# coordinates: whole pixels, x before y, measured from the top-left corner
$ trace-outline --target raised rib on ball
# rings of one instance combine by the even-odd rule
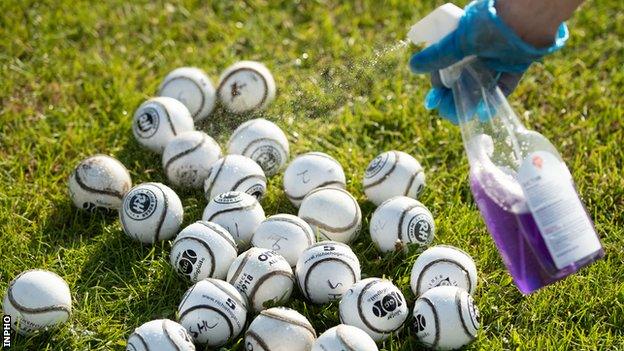
[[[177,344],[174,341],[169,333],[169,332],[166,325],[167,320],[165,319],[164,318],[161,324],[161,325],[163,332],[163,333],[167,339],[175,349],[175,350],[179,351],[181,350]]]
[[[346,331],[344,327],[340,325],[339,324],[336,328],[336,335],[345,348],[345,351],[357,351],[356,349],[356,345],[353,345],[350,341],[350,340],[345,333]]]
[[[373,285],[377,283],[383,282],[383,280],[378,278],[366,284],[358,296],[357,303],[357,307],[359,316],[362,321],[369,329],[373,331],[381,334],[385,334],[392,333],[402,328],[402,325],[399,325],[396,329],[386,330],[379,329],[373,326],[366,318],[363,312],[362,307],[362,301],[364,293]]]
[[[455,302],[460,319],[463,329],[467,336],[471,338],[475,338],[476,334],[471,333],[468,328],[464,319],[462,311],[461,300],[461,296],[462,290],[458,289],[455,294]]]
[[[164,167],[165,174],[169,175],[169,168],[173,162],[193,152],[201,147],[206,141],[206,137],[202,135],[202,138],[200,142],[196,145],[170,158],[166,163]]]
[[[227,155],[223,157],[223,161],[220,163],[215,175],[207,189],[205,189],[205,194],[207,199],[210,201],[211,199],[212,188],[213,188],[221,172],[223,167],[227,161],[228,157]],[[206,179],[210,181],[210,177]],[[212,171],[212,166],[211,168],[211,173]]]
[[[64,282],[64,281],[60,276],[53,272],[39,269],[31,269],[23,272],[16,276],[10,284],[7,290],[7,296],[10,302],[15,308],[21,312],[24,312],[34,314],[49,312],[54,311],[59,311],[67,313],[69,316],[71,313],[71,307],[62,304],[47,306],[46,307],[32,308],[21,305],[13,296],[13,286],[17,283],[18,279],[27,273],[32,272],[42,272],[49,273],[56,276]],[[68,285],[65,283],[66,287]]]
[[[145,340],[140,334],[135,331],[129,338],[129,339],[132,338],[133,335],[136,336],[142,345],[145,351],[150,351],[150,349],[147,344]],[[134,348],[134,345],[130,344],[128,346],[132,345]],[[136,348],[135,349],[136,351]]]
[[[179,311],[183,307],[189,297],[195,289],[197,286],[199,282],[197,283],[192,285],[188,291],[183,295],[182,300],[180,303],[178,307]]]
[[[184,238],[180,238],[177,242],[188,241],[193,241],[198,243],[202,246],[207,250],[210,257],[211,266],[210,271],[208,275],[210,277],[212,277],[216,267],[214,266],[216,265],[215,260],[214,254],[212,250],[208,244],[202,240],[199,239],[194,237],[182,237]]]
[[[303,292],[306,298],[310,300],[310,294],[308,290],[308,285],[309,277],[314,268],[318,265],[325,262],[332,261],[337,262],[346,266],[353,277],[352,281],[355,283],[357,278],[355,273],[352,267],[344,261],[337,258],[329,257],[320,260],[312,264],[306,272],[304,279],[304,288]]]
[[[407,206],[409,207],[405,208],[401,214],[397,230],[398,235],[399,239],[403,242],[409,242],[409,240],[404,238],[403,232],[402,229],[405,218],[408,212],[415,208],[420,207],[424,207],[419,204],[414,204],[416,205]]]
[[[266,184],[266,180],[265,176],[261,175],[249,175],[240,179],[234,184],[230,190],[231,191],[237,191],[237,189],[241,184],[250,179],[257,179],[265,182]]]
[[[291,272],[277,271],[273,271],[266,274],[259,278],[251,289],[248,294],[248,298],[253,306],[255,295],[260,287],[270,278],[276,276],[284,276],[290,279],[294,284],[294,276]]]
[[[238,138],[238,135],[250,128],[254,123],[258,121],[257,119],[254,119],[247,121],[240,125],[234,132],[230,137],[228,141],[228,147],[230,143],[237,138]]]
[[[328,181],[322,183],[317,186],[317,188],[326,187],[336,186],[340,188],[344,188],[344,184],[338,181]],[[306,197],[309,193],[299,196],[295,196],[290,194],[284,188],[284,191],[286,195],[289,199],[296,200],[301,200]]]
[[[316,337],[316,333],[315,331],[310,324],[306,324],[306,323],[277,314],[270,310],[264,310],[260,312],[260,314],[267,317],[290,324],[298,326],[303,328],[310,332],[314,337],[315,339]]]
[[[369,329],[375,332],[382,334],[388,333],[388,331],[384,331],[377,328],[372,325],[366,318],[363,311],[362,306],[362,301],[364,293],[369,289],[372,285],[382,281],[381,279],[374,279],[366,284],[360,292],[357,297],[357,308],[360,319]]]
[[[201,99],[201,103],[199,109],[196,111],[191,113],[193,118],[194,118],[203,110],[205,103],[205,97],[203,91],[203,90],[199,84],[193,79],[189,77],[183,76],[179,76],[181,77],[176,77],[166,82],[163,85],[160,90],[159,95],[164,90],[166,86],[173,82],[177,80],[186,80],[190,82],[197,87],[197,88],[200,93]]]
[[[233,300],[237,302],[240,306],[246,307],[246,303],[244,302],[238,297],[227,290],[220,285],[221,280],[217,280],[215,279],[213,280],[208,280],[209,284],[210,283],[218,289],[220,290]]]
[[[410,177],[406,188],[404,192],[404,196],[408,196],[409,191],[415,179],[423,170],[424,169],[420,168],[414,172]]]
[[[251,251],[247,250],[249,251],[246,251],[239,265],[234,273],[228,282],[233,285],[236,280],[242,271],[247,262],[248,262]]]
[[[230,208],[221,210],[214,213],[206,220],[211,221],[217,216],[224,213],[240,211],[251,209],[252,209],[259,204],[257,202],[253,202],[252,204],[246,206],[240,207]]]
[[[171,129],[173,135],[176,136],[177,134],[175,127],[172,121],[168,111],[163,104],[157,101],[153,101],[153,103],[159,105],[164,113],[167,121]]]
[[[308,152],[298,157],[307,156],[305,155],[313,156],[311,155],[321,157],[327,159],[331,161],[340,167],[340,169],[342,169],[342,165],[336,160],[332,157],[326,154],[319,152]]]
[[[161,192],[163,196],[163,207],[164,207],[158,222],[154,237],[154,243],[158,242],[159,240],[160,235],[160,231],[165,220],[168,209],[168,199],[167,195],[161,187],[155,183],[146,183],[146,185],[151,185],[159,189]]]
[[[349,197],[353,204],[356,210],[356,214],[352,222],[345,226],[341,227],[334,227],[328,226],[323,223],[316,220],[316,219],[305,216],[301,218],[305,221],[319,228],[328,232],[335,233],[343,232],[353,228],[358,225],[361,220],[361,212],[356,200],[347,192],[345,190],[337,188],[332,188],[330,189],[341,191],[349,195]],[[327,188],[319,188],[310,192],[309,195]],[[357,229],[349,238],[351,241],[353,235],[357,234]]]
[[[250,338],[254,340],[258,344],[259,344],[262,349],[266,351],[270,351],[269,347],[268,346],[264,340],[258,334],[253,331],[248,329],[245,334],[245,338],[249,337]]]
[[[286,152],[282,145],[274,140],[275,139],[268,138],[264,137],[266,138],[260,138],[252,140],[244,149],[242,152],[243,156],[251,147],[251,146],[260,142],[268,141],[272,142],[279,148],[282,153],[286,154]]]
[[[429,346],[433,349],[436,349],[440,339],[439,318],[437,311],[432,301],[425,297],[420,297],[420,299],[429,305],[434,316],[435,326],[435,333],[434,342]]]
[[[89,186],[85,184],[81,177],[80,178],[78,170],[79,168],[82,164],[82,162],[74,172],[74,177],[77,183],[82,189],[86,191],[95,193],[100,194],[112,196],[117,198],[122,199],[123,195],[116,191],[112,190],[103,190],[94,188]]]
[[[215,232],[227,242],[236,250],[237,250],[237,246],[236,244],[231,238],[221,231],[222,229],[214,225],[213,223],[201,220],[196,222],[210,229]]]
[[[233,334],[233,327],[232,323],[226,314],[221,311],[218,309],[212,306],[204,304],[200,304],[202,305],[195,305],[180,313],[179,320],[182,321],[187,314],[193,311],[200,309],[205,309],[213,311],[220,315],[225,320],[228,327],[229,333],[227,339],[231,338]]]
[[[285,217],[277,217],[273,216],[268,218],[263,222],[286,222],[294,225],[298,227],[306,234],[306,238],[308,242],[308,245],[313,245],[312,238],[314,234],[310,232],[307,228],[303,226],[298,222],[289,218]]]
[[[468,290],[466,291],[471,291],[472,287],[471,283],[472,284],[469,273],[461,264],[454,260],[445,258],[440,258],[442,259],[437,259],[425,265],[421,271],[417,280],[417,290],[416,295],[419,296],[422,294],[421,289],[421,283],[426,271],[436,264],[442,262],[449,263],[456,266],[463,271],[466,276],[468,285]]]
[[[395,155],[395,159],[394,162],[391,167],[381,178],[374,182],[363,186],[364,190],[374,186],[378,185],[382,183],[389,177],[396,167],[399,162],[399,153],[395,151],[391,152]]]

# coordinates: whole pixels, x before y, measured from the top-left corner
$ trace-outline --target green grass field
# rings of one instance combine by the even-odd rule
[[[500,350],[624,350],[624,191],[623,166],[624,80],[624,12],[618,0],[590,0],[570,22],[572,37],[565,49],[531,68],[510,100],[525,124],[545,134],[558,148],[570,168],[604,245],[606,257],[582,272],[529,296],[522,296],[513,285],[478,212],[467,184],[468,167],[458,128],[424,109],[421,102],[429,85],[427,77],[411,75],[406,65],[411,49],[399,49],[381,57],[374,54],[403,39],[410,25],[443,1],[273,1],[156,3],[119,1],[6,1],[0,4],[0,293],[23,269],[46,268],[64,277],[71,287],[74,305],[71,321],[57,331],[15,340],[14,350],[122,350],[132,329],[154,318],[175,318],[177,305],[189,284],[176,276],[168,263],[169,242],[144,247],[125,236],[117,218],[85,213],[74,208],[67,194],[67,179],[76,163],[90,154],[105,153],[117,157],[129,168],[135,184],[146,181],[165,181],[159,157],[140,148],[131,135],[131,117],[138,104],[155,93],[160,80],[174,67],[190,65],[205,68],[215,84],[222,69],[242,58],[262,61],[270,67],[278,83],[278,98],[264,115],[287,131],[293,155],[309,151],[325,151],[341,161],[348,178],[347,188],[358,198],[364,214],[363,231],[353,247],[362,262],[364,277],[384,276],[393,280],[403,291],[411,306],[415,298],[409,289],[409,272],[418,253],[380,257],[369,240],[368,221],[375,206],[365,200],[360,181],[367,163],[379,152],[396,148],[416,156],[426,169],[428,185],[420,200],[433,211],[438,229],[435,242],[459,246],[474,256],[480,274],[476,300],[483,317],[478,339],[467,349]],[[319,333],[338,323],[337,302],[320,308],[302,302],[299,294],[288,305],[305,314]],[[224,145],[232,129],[241,121],[255,116],[232,116],[218,108],[211,121],[201,127]],[[262,202],[267,214],[296,213],[282,191],[281,176],[271,177],[269,194]],[[206,203],[201,192],[180,192],[185,211],[184,225],[199,219]],[[386,350],[408,350],[420,348],[408,329],[379,346]],[[243,349],[240,339],[227,348]]]

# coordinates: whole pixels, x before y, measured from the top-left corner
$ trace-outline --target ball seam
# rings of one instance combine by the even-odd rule
[[[248,296],[248,297],[253,309],[255,295],[261,286],[269,279],[275,276],[284,276],[290,279],[293,284],[294,282],[294,276],[291,272],[283,271],[273,271],[266,274],[259,278],[250,290]],[[282,301],[277,301],[280,302]]]
[[[145,183],[151,185],[159,189],[161,192],[163,196],[163,207],[164,207],[158,222],[157,227],[155,231],[154,238],[154,243],[158,242],[160,237],[160,232],[166,216],[168,209],[168,199],[167,195],[162,188],[155,183]]]
[[[228,156],[227,155],[222,158],[222,162],[219,165],[219,167],[215,173],[214,177],[210,183],[207,189],[205,189],[205,194],[207,198],[209,201],[213,198],[212,194],[212,190],[217,181],[218,178],[228,158]],[[210,179],[209,177],[206,181],[207,181],[211,180]]]
[[[467,278],[468,286],[468,291],[471,291],[472,287],[472,283],[469,272],[458,262],[454,260],[445,258],[440,258],[442,259],[437,259],[432,261],[425,265],[421,271],[417,280],[417,288],[416,295],[419,296],[422,294],[421,289],[422,280],[425,274],[424,273],[434,265],[441,262],[449,263],[455,265],[461,269],[465,274]]]
[[[202,112],[205,106],[205,99],[204,92],[202,88],[198,82],[194,79],[190,77],[184,76],[179,76],[171,79],[165,82],[159,90],[159,95],[161,95],[166,86],[173,82],[177,80],[187,80],[189,81],[196,86],[200,93],[201,99],[201,103],[199,108],[196,112],[192,113],[191,114],[193,119],[194,119],[198,116],[200,112]]]
[[[237,251],[237,247],[236,242],[231,238],[231,235],[228,231],[229,236],[229,237],[222,232],[221,231],[218,227],[214,226],[212,222],[210,222],[201,220],[196,222],[210,229],[222,238]],[[224,227],[223,230],[225,230]]]
[[[251,254],[251,250],[247,250],[243,255],[244,255],[239,265],[230,279],[228,279],[228,282],[233,285],[236,280],[242,271],[244,267],[248,261]]]
[[[308,283],[310,274],[316,266],[322,263],[330,261],[334,261],[345,265],[349,270],[353,278],[353,283],[357,282],[357,278],[354,269],[346,262],[335,257],[327,257],[329,258],[324,258],[313,263],[308,269],[305,274],[304,281],[303,285],[305,290],[303,292],[306,298],[311,301],[310,294],[308,290]],[[329,283],[329,278],[328,281]]]
[[[395,151],[391,151],[395,154],[395,158],[394,162],[389,170],[379,179],[378,180],[368,184],[364,184],[363,186],[364,190],[380,184],[384,182],[392,173],[395,169],[399,162],[399,154]]]
[[[131,339],[132,335],[135,335],[137,337],[145,349],[146,351],[150,351],[150,349],[145,340],[136,330],[130,337]]]
[[[461,294],[462,290],[458,289],[455,294],[455,303],[457,307],[457,309],[458,315],[462,325],[463,329],[467,336],[471,338],[471,339],[475,337],[468,329],[468,327],[465,322],[462,311],[461,300]]]
[[[309,324],[304,323],[297,320],[282,316],[277,314],[272,311],[268,310],[264,310],[260,312],[260,314],[266,317],[286,323],[301,327],[301,328],[305,329],[309,332],[315,337],[316,337],[316,332],[313,327]]]
[[[209,245],[204,241],[194,237],[183,237],[176,241],[176,244],[181,242],[185,240],[189,241],[194,241],[198,243],[204,247],[207,250],[210,257],[211,267],[208,277],[212,277],[215,271],[216,260],[213,252]]]
[[[91,187],[85,184],[81,177],[79,176],[78,171],[78,167],[79,167],[83,164],[82,161],[74,172],[74,177],[76,181],[76,182],[84,191],[100,194],[116,197],[116,198],[121,199],[123,198],[123,195],[116,191],[110,190],[102,190]]]
[[[206,309],[211,310],[215,312],[224,318],[228,327],[229,331],[229,336],[228,334],[227,340],[228,340],[232,337],[233,333],[233,327],[232,323],[226,314],[217,308],[213,306],[206,304],[200,304],[191,307],[184,311],[185,312],[180,313],[179,320],[182,321],[186,315],[191,312],[200,309]]]
[[[305,227],[300,223],[295,220],[285,217],[280,217],[272,216],[268,218],[263,222],[286,222],[294,225],[301,229],[304,233],[308,242],[308,245],[312,245],[313,243],[312,241],[314,237],[314,233],[310,229],[308,224],[308,228]]]
[[[248,109],[251,110],[261,108],[264,104],[268,96],[268,84],[263,74],[257,70],[250,68],[246,67],[242,67],[234,70],[226,75],[221,81],[218,88],[219,95],[222,96],[221,91],[226,81],[232,76],[237,73],[244,71],[248,71],[256,73],[257,75],[261,77],[264,86],[264,90],[262,99],[257,105]],[[224,100],[226,99],[221,98]]]
[[[169,332],[166,325],[167,321],[168,320],[164,319],[163,320],[161,324],[161,327],[163,331],[163,333],[168,341],[172,344],[176,351],[181,351],[179,347],[174,341],[169,333]]]
[[[436,309],[434,304],[431,300],[426,297],[420,297],[420,300],[424,301],[427,305],[428,304],[431,309],[434,316],[435,328],[435,333],[434,342],[429,346],[433,349],[436,349],[440,339],[439,317]]]
[[[333,185],[339,185],[342,189],[347,185],[339,181],[337,181],[331,180],[333,181],[329,181],[321,183],[309,192],[305,194],[300,196],[296,196],[292,195],[285,189],[284,190],[285,193],[288,198],[292,200],[303,200],[306,196],[310,194],[310,192],[318,188],[326,187],[330,187]]]
[[[248,329],[245,334],[245,338],[249,337],[257,342],[263,350],[268,351],[270,351],[270,349],[264,340],[255,332],[249,329]]]
[[[195,151],[204,145],[206,141],[206,136],[202,136],[202,138],[200,142],[196,145],[169,158],[163,167],[166,175],[169,176],[169,168],[173,162]]]
[[[250,179],[257,179],[266,183],[266,179],[265,176],[257,174],[252,174],[241,178],[233,185],[229,191],[238,191],[237,188],[246,181]],[[266,188],[266,184],[264,187]]]
[[[164,105],[158,101],[153,101],[153,103],[159,105],[162,109],[164,111],[167,122],[168,122],[172,132],[174,136],[177,136],[177,131],[176,133],[175,127],[171,119],[171,117],[168,110],[167,109]]]
[[[24,306],[18,302],[14,297],[12,291],[14,286],[17,282],[19,278],[26,274],[30,272],[43,272],[54,275],[60,279],[65,285],[69,291],[69,287],[62,277],[57,274],[53,272],[39,269],[31,269],[23,272],[16,276],[10,284],[7,290],[7,296],[10,302],[15,308],[21,312],[25,312],[35,314],[48,312],[55,311],[61,311],[65,312],[69,315],[71,315],[71,306],[67,306],[61,304],[38,308],[31,308]]]

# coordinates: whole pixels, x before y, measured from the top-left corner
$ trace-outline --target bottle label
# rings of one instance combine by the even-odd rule
[[[570,173],[566,166],[554,154],[544,151],[538,151],[530,154],[523,162],[519,169],[518,178],[526,197],[528,205],[557,268],[560,269],[578,261],[600,249],[601,245],[590,220],[578,196]]]

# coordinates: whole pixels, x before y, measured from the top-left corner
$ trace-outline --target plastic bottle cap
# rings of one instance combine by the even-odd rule
[[[446,3],[436,9],[412,26],[407,36],[410,41],[415,44],[425,43],[428,46],[439,41],[457,28],[460,19],[464,13],[463,9],[451,3]]]

